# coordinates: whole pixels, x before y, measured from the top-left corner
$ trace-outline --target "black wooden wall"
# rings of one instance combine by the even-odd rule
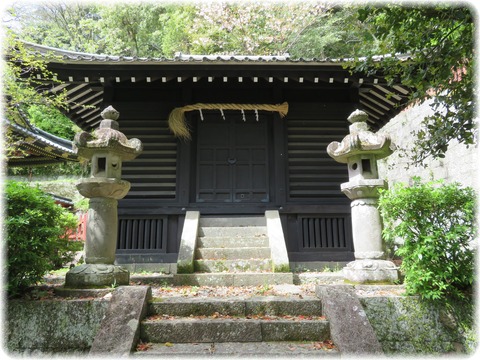
[[[123,178],[132,183],[131,191],[119,204],[119,232],[117,262],[176,262],[179,243],[185,211],[195,209],[206,214],[261,214],[268,209],[278,209],[281,215],[291,261],[346,260],[353,259],[349,201],[340,191],[340,183],[348,181],[347,168],[331,159],[325,151],[330,141],[340,141],[348,132],[347,116],[355,109],[356,91],[338,84],[337,88],[295,83],[269,83],[261,79],[257,84],[246,78],[242,84],[232,80],[226,83],[216,79],[212,84],[203,79],[197,83],[186,82],[180,83],[175,82],[143,84],[111,84],[106,92],[105,105],[113,105],[120,113],[120,129],[130,138],[137,137],[144,143],[144,151],[136,160],[123,163]],[[211,103],[280,103],[289,102],[289,113],[283,120],[276,114],[265,114],[269,117],[271,165],[271,200],[265,204],[237,204],[209,206],[192,202],[194,188],[192,184],[196,155],[195,133],[191,142],[179,141],[168,131],[167,116],[173,108],[198,102]],[[187,116],[194,133],[199,114],[191,113]]]

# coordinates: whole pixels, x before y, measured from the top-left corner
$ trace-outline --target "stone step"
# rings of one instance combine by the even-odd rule
[[[200,343],[211,342],[251,342],[274,341],[324,341],[330,338],[329,324],[327,320],[321,319],[317,320],[287,319],[277,318],[264,320],[241,318],[197,318],[193,317],[183,318],[160,317],[160,319],[147,319],[142,321],[140,337],[143,342],[162,343],[189,343],[196,342]]]
[[[204,237],[198,237],[197,242],[197,248],[234,248],[257,247],[269,247],[269,241],[268,237],[264,236],[227,237],[228,236],[218,237]]]
[[[266,358],[279,357],[283,358],[290,354],[293,357],[306,357],[310,358],[324,356],[340,356],[338,349],[322,348],[322,343],[316,342],[224,342],[222,343],[175,343],[149,344],[148,350],[135,352],[131,354],[136,357],[140,357],[145,356],[149,357],[153,356],[169,358],[176,357],[180,357],[193,358],[211,356],[246,358]]]
[[[264,215],[260,216],[234,216],[228,217],[206,216],[201,216],[199,222],[199,226],[204,227],[230,227],[234,226],[238,227],[249,226],[266,226],[266,221]]]
[[[268,285],[293,284],[293,273],[252,272],[248,273],[207,273],[185,274],[175,274],[173,278],[173,284],[179,286],[183,285],[196,286],[255,286]]]
[[[247,259],[225,260],[194,260],[194,268],[196,272],[214,273],[233,272],[249,272],[272,271],[272,264],[271,259]]]
[[[218,259],[226,260],[245,259],[250,259],[254,258],[261,259],[271,258],[271,251],[269,247],[244,247],[242,248],[197,248],[196,253],[196,258],[205,260],[207,259],[211,260]]]
[[[200,225],[199,229],[198,236],[219,237],[232,237],[230,238],[240,237],[238,238],[247,237],[266,236],[267,232],[266,226],[242,226],[220,227],[201,227]]]
[[[217,314],[241,317],[256,315],[265,315],[280,316],[284,315],[299,316],[322,316],[322,302],[316,297],[310,297],[304,296],[303,298],[284,296],[258,296],[246,299],[230,298],[196,298],[174,297],[161,299],[161,301],[153,301],[148,304],[148,311],[149,315],[165,315],[185,317],[192,316],[209,316]]]

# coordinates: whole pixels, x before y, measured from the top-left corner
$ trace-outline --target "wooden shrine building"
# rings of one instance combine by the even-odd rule
[[[351,73],[342,67],[343,61],[308,59],[293,60],[286,56],[194,56],[179,54],[172,59],[134,58],[86,54],[60,50],[30,44],[32,49],[49,61],[49,67],[64,84],[55,87],[52,91],[66,90],[70,101],[69,117],[85,131],[93,129],[101,122],[100,112],[109,104],[120,112],[120,130],[129,138],[139,138],[144,144],[144,152],[133,161],[124,163],[122,178],[131,182],[131,189],[125,199],[119,201],[119,233],[117,259],[118,263],[176,263],[180,239],[186,211],[197,210],[204,216],[219,215],[262,215],[267,210],[279,210],[290,262],[327,261],[347,261],[353,258],[349,199],[340,190],[340,184],[348,181],[347,166],[336,162],[327,155],[326,148],[331,141],[340,141],[348,132],[348,117],[356,108],[368,112],[371,129],[378,129],[399,112],[406,103],[409,90],[401,85],[389,86],[383,78]],[[190,139],[179,138],[170,130],[168,119],[173,110],[182,108]],[[225,109],[221,104],[229,104],[234,110]]]

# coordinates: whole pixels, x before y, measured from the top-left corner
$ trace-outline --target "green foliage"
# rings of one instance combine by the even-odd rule
[[[447,184],[440,182],[423,183],[416,177],[412,186],[408,187],[402,184],[398,184],[391,189],[382,192],[379,203],[381,212],[384,222],[384,236],[386,241],[391,243],[400,238],[405,242],[395,252],[403,259],[401,269],[404,273],[407,292],[411,294],[418,294],[427,300],[464,299],[471,293],[474,276],[474,252],[473,247],[476,234],[475,213],[475,195],[472,188],[461,188],[459,184]]]
[[[40,281],[46,272],[61,267],[64,263],[72,260],[74,245],[64,235],[68,229],[75,229],[77,225],[77,220],[75,216],[55,203],[52,198],[37,188],[32,187],[25,183],[9,181],[6,184],[6,232],[7,244],[6,261],[8,277],[7,290],[9,296],[19,295],[29,287]]]
[[[50,92],[47,83],[54,84],[59,84],[59,81],[55,80],[55,74],[48,70],[46,62],[27,50],[22,42],[15,38],[12,32],[8,31],[3,44],[3,53],[7,55],[4,68],[3,85],[4,95],[7,101],[4,105],[5,114],[9,120],[13,121],[16,117],[17,107],[27,105],[41,105],[48,108],[64,108],[66,105],[66,94],[64,91],[56,92]],[[36,78],[38,74],[42,80]]]
[[[66,163],[61,163],[54,166],[50,165],[42,165],[31,167],[9,167],[7,170],[7,175],[32,177],[33,176],[50,176],[54,177],[59,176],[75,176],[84,177],[89,174],[89,168],[90,164],[84,164],[77,162],[64,162]]]
[[[379,7],[369,6],[359,9],[359,19],[374,30],[373,34],[378,40],[378,53],[369,53],[366,60],[358,60],[355,64],[355,69],[384,76],[386,80],[399,82],[416,90],[410,94],[411,103],[421,103],[432,98],[432,115],[424,118],[423,127],[413,133],[417,137],[414,160],[417,164],[423,163],[428,156],[443,157],[451,141],[456,140],[467,145],[474,145],[476,134],[474,116],[475,103],[474,98],[475,65],[474,48],[474,16],[472,10],[467,6],[454,3],[439,3],[432,6],[425,4],[410,6],[403,4],[391,4]],[[380,61],[374,61],[373,54],[409,54],[409,60],[402,60],[395,56],[385,57]]]
[[[23,3],[12,4],[8,11],[16,20],[24,25],[21,39],[24,40],[73,51],[89,52],[93,52],[102,47],[98,26],[99,15],[98,14],[97,5],[90,3],[80,3],[70,2],[68,5],[60,1],[56,2],[44,2],[41,4],[28,4],[26,7]]]
[[[72,140],[77,132],[81,130],[74,123],[57,109],[43,105],[33,105],[28,108],[29,119],[32,123],[34,125],[41,129],[59,137]]]
[[[342,6],[337,6],[328,10],[323,16],[317,16],[308,24],[299,27],[289,38],[289,43],[286,50],[293,58],[317,58],[321,59],[328,58],[351,58],[357,56],[362,57],[368,54],[378,54],[378,40],[374,37],[372,27],[370,24],[362,22],[358,19],[358,6],[346,4]]]
[[[227,54],[275,55],[287,53],[294,57],[338,57],[351,56],[365,48],[371,48],[371,44],[361,40],[365,37],[372,40],[370,29],[356,19],[355,6],[336,7],[330,4],[315,1],[311,2],[275,3],[246,2],[178,3],[128,3],[104,5],[59,2],[22,8],[21,4],[12,6],[11,12],[16,14],[21,26],[17,31],[23,39],[44,45],[77,51],[129,56],[156,57],[173,57],[176,52],[199,54]]]

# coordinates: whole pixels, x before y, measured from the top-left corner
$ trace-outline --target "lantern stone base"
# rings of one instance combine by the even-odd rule
[[[84,288],[108,286],[112,286],[129,285],[129,271],[119,266],[110,264],[83,264],[73,268],[66,274],[65,283],[65,288]]]
[[[393,283],[398,281],[398,269],[393,262],[385,260],[373,259],[362,259],[360,260],[356,260],[349,263],[342,270],[344,278],[349,281],[355,283]]]

